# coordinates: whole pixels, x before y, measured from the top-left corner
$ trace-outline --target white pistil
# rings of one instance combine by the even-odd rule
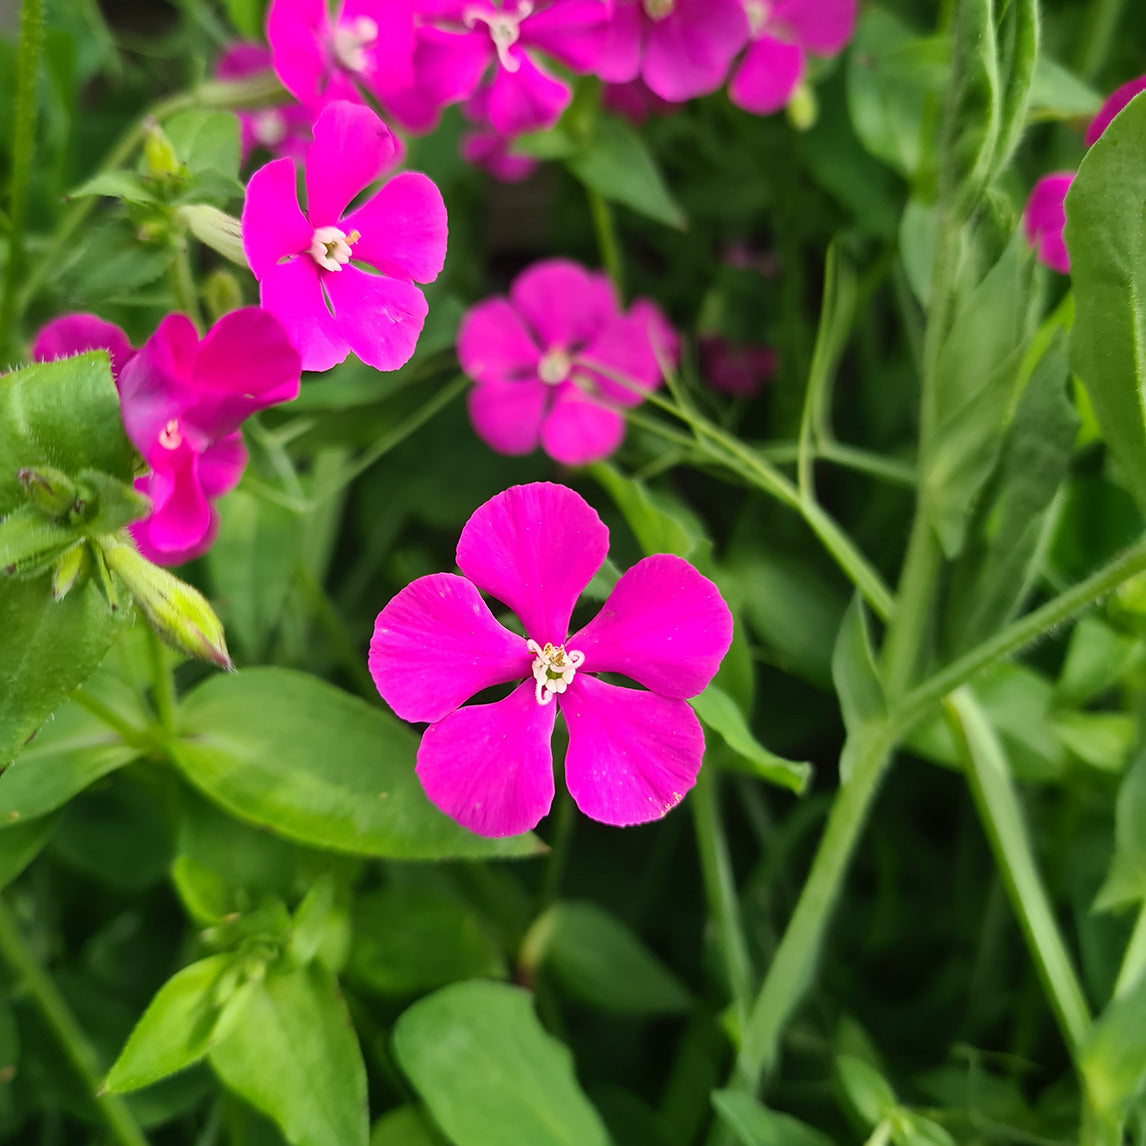
[[[315,232],[308,252],[319,266],[329,271],[339,272],[351,259],[351,247],[361,236],[359,231],[352,231],[349,235],[334,226],[320,227]]]
[[[655,22],[660,22],[672,14],[675,8],[675,0],[643,0],[643,8],[649,19]]]
[[[165,425],[158,437],[159,444],[166,449],[173,450],[178,448],[182,443],[182,436],[177,419],[170,419]]]
[[[567,380],[571,371],[572,363],[570,357],[567,352],[559,347],[553,347],[542,356],[538,365],[538,374],[542,381],[549,385],[557,385]]]
[[[518,0],[513,9],[492,13],[479,6],[468,6],[463,13],[463,21],[468,28],[474,28],[478,22],[487,24],[501,67],[509,72],[517,72],[521,61],[510,54],[510,50],[517,42],[520,36],[520,24],[533,10],[533,0]]]
[[[750,29],[750,33],[753,39],[759,38],[770,20],[772,4],[769,0],[744,0],[744,5]]]
[[[371,17],[361,16],[353,20],[339,24],[333,32],[331,47],[334,55],[340,64],[348,70],[356,73],[364,71],[367,65],[366,49],[372,47],[378,37],[378,25]]]
[[[273,108],[269,108],[254,113],[251,121],[253,136],[260,145],[270,148],[275,146],[283,141],[287,133],[287,127],[285,119],[281,112]]]
[[[527,649],[536,655],[531,669],[535,680],[535,697],[538,704],[544,706],[551,702],[555,695],[564,693],[574,678],[576,670],[582,666],[585,658],[583,653],[547,643],[542,647],[531,639],[527,641]]]

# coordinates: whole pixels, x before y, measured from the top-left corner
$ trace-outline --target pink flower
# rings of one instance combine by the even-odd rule
[[[1146,76],[1141,76],[1120,86],[1104,103],[1089,125],[1085,135],[1085,144],[1089,148],[1097,141],[1119,112],[1138,94],[1146,89]]]
[[[381,370],[395,370],[411,358],[427,312],[425,297],[413,282],[427,283],[436,278],[444,263],[447,230],[446,213],[438,188],[424,175],[408,172],[397,175],[360,206],[342,217],[350,201],[378,176],[394,154],[394,136],[370,109],[344,101],[329,103],[314,124],[314,140],[306,156],[307,215],[298,208],[295,167],[288,159],[275,160],[257,171],[249,181],[242,219],[243,247],[252,270],[260,283],[262,307],[280,319],[302,357],[303,370],[325,370],[343,361],[352,350],[362,361]],[[372,274],[350,263],[352,257],[378,272]]]
[[[250,110],[240,110],[236,112],[241,128],[242,158],[245,163],[254,150],[261,147],[276,156],[301,160],[311,140],[312,113],[298,103],[289,102]],[[235,42],[228,47],[216,64],[215,75],[221,80],[238,80],[270,70],[272,64],[270,52],[257,43]]]
[[[419,8],[424,24],[418,30],[413,60],[417,89],[440,107],[470,98],[488,74],[488,120],[497,133],[506,136],[552,127],[559,119],[572,98],[569,85],[543,68],[536,53],[540,50],[579,74],[594,71],[609,6],[606,0],[508,0],[423,0]]]
[[[716,586],[681,558],[661,554],[642,559],[622,576],[596,617],[572,636],[566,636],[578,596],[605,560],[609,531],[581,496],[561,485],[537,483],[509,488],[481,506],[463,528],[456,552],[462,576],[445,573],[421,577],[397,594],[377,616],[368,665],[380,693],[402,719],[429,723],[418,752],[417,773],[431,802],[464,826],[485,836],[511,836],[534,827],[549,810],[554,793],[551,738],[558,708],[570,734],[564,774],[571,795],[586,816],[623,827],[660,818],[679,802],[695,781],[704,750],[702,730],[686,700],[708,686],[732,640],[732,617]],[[514,611],[527,635],[512,633],[495,620],[479,589]],[[523,680],[504,700],[461,707],[485,688]],[[604,683],[594,673],[620,673],[645,688],[637,689]]]
[[[659,116],[669,114],[674,110],[674,106],[650,90],[640,79],[628,83],[618,84],[605,84],[602,95],[602,103],[605,108],[623,116],[635,125],[641,125],[652,115]]]
[[[731,395],[746,397],[754,396],[776,371],[776,351],[771,347],[730,341],[718,336],[706,336],[698,340],[702,375],[714,388]]]
[[[181,314],[167,315],[151,338],[121,371],[119,386],[125,431],[152,471],[135,485],[152,500],[152,515],[131,528],[144,554],[162,564],[176,564],[205,550],[210,545],[215,523],[210,503],[237,485],[247,459],[238,426],[253,412],[298,396],[300,359],[278,320],[254,306],[228,313],[200,340],[190,319]]]
[[[538,167],[537,161],[529,156],[512,154],[513,137],[502,135],[490,124],[488,116],[489,88],[483,87],[478,89],[463,107],[463,115],[477,126],[464,135],[460,144],[461,156],[470,163],[487,171],[501,182],[514,183],[528,178]]]
[[[1045,176],[1036,183],[1026,204],[1023,219],[1024,230],[1028,243],[1033,247],[1040,262],[1061,274],[1068,274],[1070,267],[1069,257],[1064,238],[1066,196],[1074,177],[1071,172],[1059,172]]]
[[[127,335],[116,325],[105,321],[91,313],[73,313],[58,317],[47,324],[38,332],[32,346],[32,359],[37,362],[47,362],[70,357],[92,350],[102,349],[108,352],[113,377],[117,383],[120,373],[134,353]]]
[[[838,54],[846,45],[853,32],[856,18],[856,0],[743,0],[751,30],[752,41],[729,86],[729,94],[733,103],[755,114],[770,114],[785,107],[805,74],[807,52],[826,57]]]
[[[468,392],[469,415],[478,435],[497,452],[526,455],[540,445],[553,459],[568,465],[581,465],[610,455],[620,443],[626,430],[621,408],[642,402],[641,390],[653,390],[661,383],[661,359],[675,361],[678,340],[656,305],[639,299],[626,315],[621,312],[608,277],[567,260],[551,258],[531,265],[512,282],[509,298],[495,297],[476,304],[463,318],[456,347],[463,370],[478,384]],[[637,390],[615,380],[595,366],[632,380]]]
[[[304,105],[315,110],[331,99],[356,99],[359,84],[380,100],[389,92],[410,84],[413,79],[412,62],[414,32],[412,0],[342,0],[333,17],[326,0],[271,0],[266,26],[275,70],[286,89]]]
[[[640,77],[656,95],[671,102],[681,102],[717,90],[723,83],[732,60],[747,41],[749,27],[741,0],[616,0],[596,69],[599,78],[614,83],[626,83]]]

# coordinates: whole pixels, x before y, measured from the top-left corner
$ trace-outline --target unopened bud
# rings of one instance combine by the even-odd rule
[[[87,502],[87,510],[84,516],[86,532],[92,536],[115,533],[131,522],[147,516],[151,509],[150,499],[140,493],[131,485],[100,471],[84,470],[79,475]]]
[[[58,561],[53,572],[51,591],[53,599],[57,602],[61,602],[75,586],[86,578],[91,564],[91,559],[87,545],[81,542],[68,550]]]
[[[811,86],[802,82],[795,88],[786,107],[786,113],[790,123],[796,130],[807,131],[815,125],[818,119],[818,102],[814,91]]]
[[[98,541],[110,569],[123,580],[159,637],[176,650],[210,662],[231,672],[234,667],[226,647],[223,626],[205,598],[196,589],[144,558],[132,544],[121,536],[117,537],[101,537]]]
[[[241,220],[209,204],[196,203],[180,206],[176,211],[176,216],[199,241],[215,250],[228,260],[246,269],[248,264],[243,248]]]
[[[204,298],[210,319],[213,322],[228,313],[243,306],[243,300],[240,286],[235,276],[225,270],[215,270],[207,278],[204,288]]]
[[[146,125],[147,132],[143,148],[143,153],[147,174],[157,179],[169,179],[181,175],[182,165],[173,145],[157,122],[152,118]]]
[[[9,514],[0,524],[0,573],[22,579],[36,577],[48,571],[65,552],[79,540],[75,531],[50,520],[32,506],[24,506]]]
[[[24,489],[30,504],[49,516],[55,518],[61,517],[73,507],[78,496],[78,491],[74,482],[58,469],[49,465],[41,465],[34,468],[28,467],[19,470],[17,476]]]

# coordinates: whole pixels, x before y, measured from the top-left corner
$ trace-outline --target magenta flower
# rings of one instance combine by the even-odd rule
[[[108,352],[113,377],[118,385],[119,375],[134,353],[127,335],[116,325],[89,313],[73,313],[58,317],[48,323],[37,333],[32,346],[32,359],[37,362],[47,362],[70,357],[92,350],[102,349]]]
[[[609,532],[592,508],[575,492],[558,484],[537,483],[509,488],[478,508],[462,530],[456,554],[463,576],[445,573],[420,577],[396,595],[379,614],[370,647],[369,668],[381,695],[402,719],[429,723],[418,752],[417,774],[432,803],[464,826],[485,836],[511,836],[534,827],[549,810],[554,794],[551,737],[558,708],[570,734],[564,774],[571,795],[586,816],[621,827],[659,819],[678,803],[694,783],[704,752],[703,734],[687,699],[705,689],[732,642],[732,617],[716,586],[680,557],[659,554],[641,560],[621,577],[597,616],[572,636],[566,636],[577,598],[606,558]],[[479,589],[514,611],[527,635],[514,634],[495,620]],[[485,688],[523,681],[495,703],[462,706]],[[645,687],[637,689],[605,683],[595,673],[618,673]]]
[[[511,149],[515,137],[502,135],[490,124],[488,115],[489,87],[480,87],[463,107],[463,115],[476,127],[464,135],[460,143],[460,153],[467,162],[485,170],[501,182],[514,183],[528,178],[538,167],[537,161],[529,156],[514,154]]]
[[[463,318],[456,344],[461,367],[477,383],[468,394],[469,416],[477,434],[496,451],[508,454],[527,454],[540,445],[554,459],[570,466],[605,458],[618,447],[626,430],[621,408],[641,403],[644,391],[655,389],[662,379],[662,361],[676,361],[677,336],[654,303],[638,299],[626,315],[621,312],[608,277],[567,260],[551,259],[532,264],[513,281],[509,297],[490,298],[472,307]],[[618,375],[632,382],[630,386],[607,375]]]
[[[698,340],[701,374],[713,388],[734,396],[751,397],[759,392],[763,384],[771,379],[776,369],[777,357],[774,348],[761,345],[732,342],[719,336],[704,336]]]
[[[312,138],[311,130],[314,114],[299,104],[292,101],[251,110],[236,110],[240,125],[243,163],[258,148],[266,149],[276,157],[287,157],[301,161]],[[220,80],[239,80],[272,69],[271,53],[259,44],[247,42],[235,42],[226,49],[216,64],[215,75]]]
[[[732,60],[746,42],[749,30],[742,0],[615,0],[612,18],[608,26],[595,71],[601,79],[614,83],[627,83],[640,77],[657,96],[672,102],[680,102],[715,91],[723,84]]]
[[[845,47],[853,32],[856,18],[856,0],[744,0],[752,41],[729,86],[729,94],[733,103],[754,114],[771,114],[786,106],[805,75],[808,54],[835,56]]]
[[[1023,218],[1024,232],[1029,244],[1034,248],[1039,262],[1062,274],[1068,274],[1070,267],[1069,256],[1065,242],[1064,229],[1066,220],[1065,199],[1074,177],[1071,172],[1058,172],[1043,177],[1035,185],[1025,207]]]
[[[347,206],[389,163],[396,147],[392,133],[370,109],[342,100],[327,105],[314,124],[314,140],[306,156],[307,214],[299,210],[294,164],[285,159],[275,160],[254,173],[249,182],[242,218],[243,247],[252,271],[260,283],[262,307],[280,319],[301,354],[303,370],[322,371],[342,362],[352,350],[362,361],[381,370],[395,370],[411,358],[427,312],[425,297],[414,284],[432,282],[444,264],[447,229],[445,208],[438,188],[423,174],[405,172],[394,177],[365,202],[344,216]],[[377,271],[373,274],[351,263],[352,258]]]
[[[333,16],[326,0],[271,0],[266,26],[274,68],[285,88],[302,104],[317,111],[324,103],[336,99],[356,99],[359,84],[380,100],[389,92],[410,84],[413,80],[412,63],[414,32],[412,0],[342,0]]]
[[[1097,141],[1119,112],[1138,94],[1146,89],[1146,74],[1126,83],[1109,96],[1091,122],[1085,134],[1085,144],[1088,149]]]
[[[418,9],[425,23],[418,30],[413,60],[416,89],[440,106],[468,99],[484,80],[488,86],[487,114],[493,129],[504,137],[554,126],[572,99],[569,85],[546,70],[537,54],[545,53],[578,74],[594,71],[609,7],[607,0],[468,0],[423,0]]]
[[[621,115],[638,126],[644,124],[650,116],[660,116],[670,114],[675,110],[674,105],[652,92],[640,79],[628,83],[618,84],[605,84],[602,93],[602,105],[609,110]]]
[[[125,431],[152,471],[135,485],[152,500],[152,514],[131,528],[144,554],[163,564],[177,564],[209,547],[215,524],[210,503],[236,486],[246,464],[246,453],[238,427],[253,412],[298,396],[300,360],[281,324],[267,312],[252,307],[229,312],[200,340],[190,319],[181,314],[167,315],[151,338],[120,372],[119,385]]]

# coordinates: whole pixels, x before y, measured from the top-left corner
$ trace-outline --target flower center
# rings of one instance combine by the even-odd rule
[[[339,272],[351,259],[351,247],[361,236],[359,231],[352,231],[349,235],[332,225],[316,229],[308,252],[319,266],[329,271]]]
[[[672,14],[675,8],[675,0],[642,0],[644,10],[649,19],[655,22],[660,22]]]
[[[744,5],[752,38],[757,39],[762,33],[770,20],[772,5],[770,0],[744,0]]]
[[[574,678],[576,670],[584,664],[583,653],[547,643],[542,647],[532,640],[528,640],[527,649],[536,655],[532,665],[532,673],[535,680],[535,695],[537,703],[543,706],[551,702],[556,694],[564,693]]]
[[[516,0],[514,8],[491,13],[477,6],[467,7],[463,13],[463,21],[468,28],[474,28],[478,22],[487,24],[501,67],[512,73],[519,69],[520,60],[510,55],[510,50],[517,42],[520,36],[520,23],[533,11],[533,0]]]
[[[364,71],[367,66],[366,50],[373,46],[378,37],[378,24],[368,16],[361,16],[353,20],[341,23],[335,28],[332,38],[332,48],[334,56],[343,67],[350,71],[358,73]]]
[[[263,146],[270,148],[275,146],[283,141],[287,133],[287,127],[285,119],[281,113],[276,109],[271,108],[256,112],[252,117],[251,122],[252,133],[256,141]]]
[[[165,425],[158,437],[159,444],[166,449],[173,450],[178,448],[182,443],[182,436],[177,418],[171,419]]]
[[[543,355],[538,366],[538,374],[543,382],[550,385],[557,385],[567,380],[572,366],[571,358],[566,351],[559,347],[554,347]]]

